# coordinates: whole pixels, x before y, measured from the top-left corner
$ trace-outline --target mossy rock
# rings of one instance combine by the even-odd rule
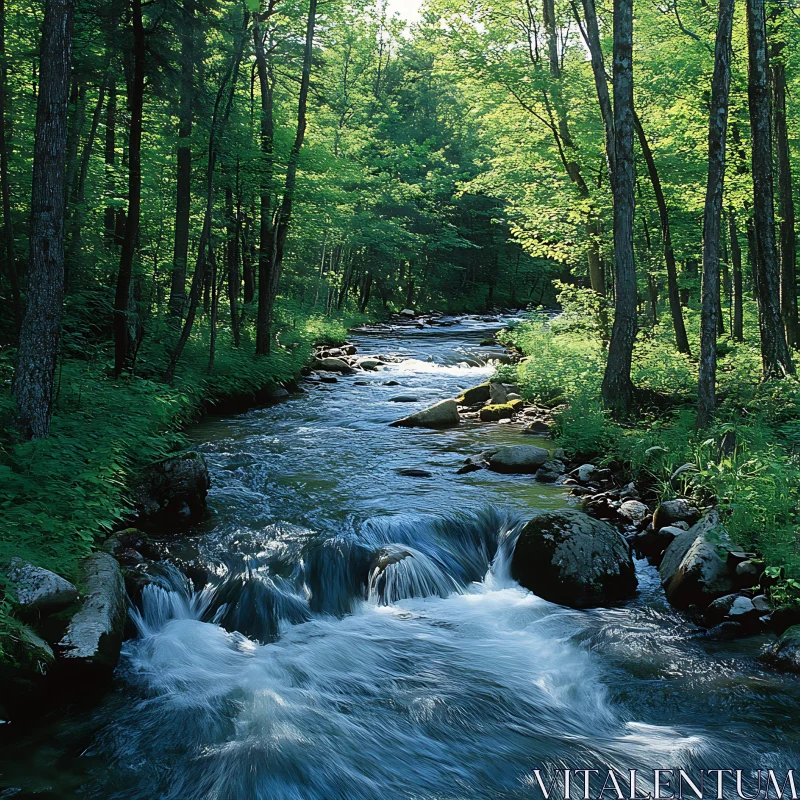
[[[457,404],[465,406],[473,406],[478,404],[487,402],[490,398],[490,386],[489,382],[485,382],[476,386],[466,390],[460,396],[456,398]]]
[[[524,407],[524,402],[521,400],[514,400],[514,401],[500,404],[488,405],[480,410],[480,420],[486,422],[492,422],[510,418]]]

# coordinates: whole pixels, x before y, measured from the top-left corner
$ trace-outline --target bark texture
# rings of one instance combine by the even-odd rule
[[[783,377],[794,372],[780,314],[780,277],[775,234],[772,133],[770,113],[770,90],[768,72],[765,9],[764,0],[747,0],[748,44],[749,48],[748,87],[752,145],[752,169],[754,192],[754,224],[757,255],[756,286],[758,293],[763,379]]]
[[[712,82],[708,143],[708,172],[704,216],[703,272],[702,289],[701,346],[699,369],[697,426],[702,429],[708,425],[716,409],[717,336],[720,323],[720,253],[721,221],[726,155],[726,146],[730,76],[731,41],[734,0],[720,0],[715,50],[715,63]]]
[[[618,417],[629,415],[633,402],[633,387],[630,376],[633,348],[637,330],[637,292],[633,237],[635,193],[632,44],[633,24],[632,0],[614,0],[614,61],[613,76],[615,131],[614,236],[616,276],[615,281],[615,316],[602,390],[604,404]]]
[[[49,433],[53,402],[56,366],[60,339],[64,281],[65,164],[68,130],[67,112],[69,96],[74,12],[74,0],[49,0],[45,9],[41,45],[41,65],[35,134],[31,207],[31,223],[27,307],[20,332],[18,358],[14,387],[18,424],[23,434],[31,438],[45,438]]]

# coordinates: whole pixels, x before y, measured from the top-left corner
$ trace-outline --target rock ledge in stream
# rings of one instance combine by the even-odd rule
[[[460,422],[457,400],[449,399],[440,402],[426,409],[391,423],[391,427],[419,427],[436,429],[457,426]]]
[[[575,608],[589,608],[628,598],[636,592],[637,582],[634,564],[627,544],[623,536],[607,523],[592,518],[576,509],[539,513],[522,529],[516,543],[511,563],[511,574],[520,584],[545,600]]]

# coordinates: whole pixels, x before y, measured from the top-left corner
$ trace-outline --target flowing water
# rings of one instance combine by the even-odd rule
[[[622,607],[579,612],[554,606],[522,589],[508,577],[509,531],[535,509],[563,507],[568,499],[557,487],[538,485],[529,477],[455,473],[465,457],[496,443],[522,441],[518,427],[467,422],[448,432],[389,428],[388,422],[486,379],[491,351],[478,346],[489,325],[472,325],[356,339],[360,353],[399,354],[407,359],[377,373],[347,377],[281,404],[230,418],[208,418],[191,433],[212,468],[211,515],[200,531],[174,546],[175,557],[200,559],[212,572],[211,586],[197,593],[177,571],[166,569],[161,586],[148,586],[134,615],[139,635],[126,643],[113,690],[99,706],[55,719],[0,756],[0,785],[24,787],[18,796],[191,800],[412,800],[541,797],[530,770],[556,764],[579,768],[796,768],[800,747],[797,719],[800,682],[762,670],[755,661],[762,639],[717,643],[703,637],[666,605],[653,568],[639,563],[640,595]],[[429,478],[401,475],[408,468],[426,470]],[[391,403],[397,395],[414,395],[416,403]]]

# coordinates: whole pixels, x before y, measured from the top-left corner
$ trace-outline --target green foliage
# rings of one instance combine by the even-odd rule
[[[785,577],[778,591],[791,594],[791,580],[800,580],[800,509],[797,497],[800,474],[800,382],[794,379],[758,383],[759,370],[752,368],[752,345],[725,341],[720,350],[720,373],[724,374],[726,395],[718,413],[716,425],[700,434],[696,430],[694,385],[696,368],[690,359],[675,352],[669,332],[656,328],[638,338],[634,359],[634,383],[656,394],[673,409],[644,412],[634,424],[623,427],[611,421],[600,403],[599,391],[606,353],[590,318],[580,313],[580,293],[570,292],[565,298],[565,316],[548,323],[539,313],[503,333],[500,340],[518,347],[527,358],[516,369],[516,378],[525,397],[541,402],[566,404],[556,412],[558,441],[570,456],[626,464],[633,477],[664,500],[678,495],[695,497],[700,504],[716,503],[735,542],[760,552],[769,564],[783,568]],[[697,337],[696,325],[689,324],[690,334]],[[502,380],[512,380],[506,369]]]
[[[270,357],[255,357],[250,341],[236,349],[225,331],[220,333],[214,371],[208,376],[208,331],[201,331],[191,339],[172,387],[155,378],[165,363],[164,350],[154,341],[143,348],[139,375],[110,380],[104,352],[83,348],[84,358],[64,359],[60,368],[58,392],[50,438],[23,442],[16,439],[10,425],[13,406],[8,390],[0,394],[0,425],[6,432],[0,440],[0,564],[15,555],[76,580],[78,561],[89,553],[98,540],[119,524],[131,510],[128,492],[138,472],[149,463],[159,460],[184,444],[182,429],[201,414],[206,405],[227,397],[253,396],[259,389],[291,380],[310,358],[312,345],[319,341],[332,344],[344,341],[349,319],[299,315],[298,311],[283,307],[279,315],[284,325],[290,318],[294,324],[278,335],[287,348],[276,348]],[[11,604],[7,596],[0,601],[0,660],[4,636],[10,635],[16,623],[10,615]],[[7,379],[10,375],[10,361],[1,362]]]

